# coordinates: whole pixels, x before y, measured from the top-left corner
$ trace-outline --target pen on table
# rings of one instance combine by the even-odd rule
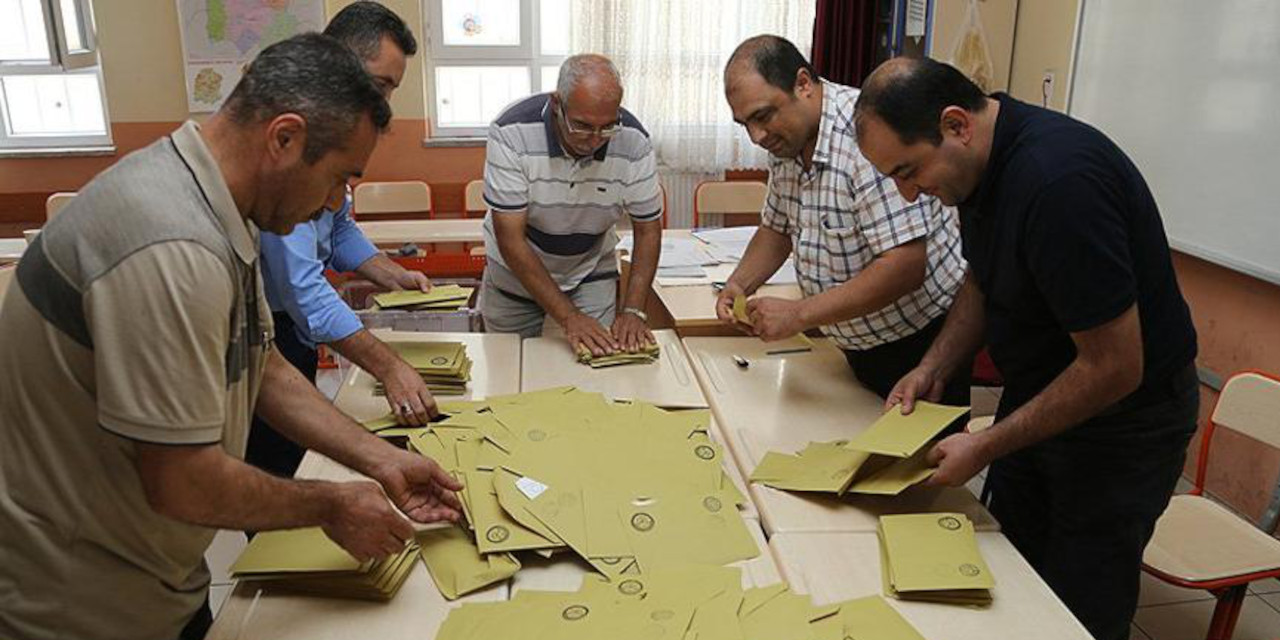
[[[765,351],[766,355],[780,355],[811,352],[813,348],[806,346],[801,347],[789,348],[782,349],[770,350]]]

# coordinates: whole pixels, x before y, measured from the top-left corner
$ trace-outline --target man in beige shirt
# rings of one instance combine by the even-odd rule
[[[384,443],[338,412],[309,382],[270,348],[272,325],[258,270],[257,228],[285,234],[360,175],[391,114],[388,105],[356,56],[333,39],[310,33],[269,47],[254,61],[224,107],[202,126],[191,123],[98,175],[28,249],[0,309],[0,635],[1,638],[126,638],[140,640],[202,637],[208,625],[207,594],[210,577],[202,557],[218,528],[260,530],[315,526],[361,560],[397,552],[414,533],[408,517],[423,523],[458,518],[457,485],[434,462]],[[250,416],[255,410],[284,434],[378,481],[338,483],[297,481],[273,477],[242,462]]]

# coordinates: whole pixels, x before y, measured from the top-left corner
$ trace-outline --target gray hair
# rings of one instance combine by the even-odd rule
[[[264,122],[286,113],[298,114],[307,122],[307,133],[303,159],[313,164],[329,151],[343,147],[362,117],[368,114],[378,131],[385,131],[390,122],[391,110],[377,85],[353,51],[333,38],[316,33],[306,33],[268,46],[251,63],[221,109],[237,124],[254,124]]]
[[[584,78],[600,75],[604,75],[615,86],[620,98],[622,91],[622,86],[619,72],[614,64],[608,58],[598,54],[579,54],[567,58],[560,68],[558,78],[556,90],[562,101],[567,100],[569,95],[577,88]]]

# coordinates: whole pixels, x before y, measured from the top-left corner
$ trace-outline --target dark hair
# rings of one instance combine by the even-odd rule
[[[361,117],[367,114],[379,131],[385,131],[390,121],[390,107],[373,79],[365,70],[361,62],[350,49],[332,38],[316,33],[306,33],[268,46],[250,64],[223,107],[231,120],[240,124],[259,123],[285,113],[297,113],[308,123],[304,160],[312,164],[329,151],[342,147],[357,125]]]
[[[899,137],[903,144],[909,145],[924,140],[936,145],[942,142],[940,123],[942,111],[951,106],[957,106],[971,112],[982,112],[987,106],[986,96],[978,86],[953,66],[927,58],[898,58],[887,63],[871,75],[864,85],[855,106],[856,117],[869,112],[887,124]]]
[[[355,51],[363,60],[370,60],[377,56],[384,36],[389,36],[406,56],[413,56],[417,51],[418,46],[414,35],[402,18],[379,2],[359,1],[345,7],[334,16],[324,30],[324,34],[338,40]]]
[[[726,70],[744,57],[749,60],[754,71],[760,75],[767,83],[789,94],[794,93],[797,74],[800,69],[806,70],[810,77],[816,81],[819,77],[812,65],[790,41],[779,36],[766,34],[752,37],[742,43],[737,47],[726,65]]]

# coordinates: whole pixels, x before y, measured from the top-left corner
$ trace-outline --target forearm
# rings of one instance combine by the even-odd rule
[[[365,329],[361,329],[347,337],[328,343],[333,349],[378,379],[385,377],[391,369],[402,364],[402,360],[392,349]]]
[[[377,253],[359,265],[356,269],[356,273],[385,289],[394,289],[399,288],[397,282],[397,275],[405,270],[383,253]]]
[[[791,254],[792,244],[790,237],[761,226],[752,238],[740,262],[731,275],[729,281],[737,284],[748,294],[752,293],[765,283],[785,262]]]
[[[1095,416],[1133,391],[1138,386],[1133,374],[1105,360],[1093,362],[1077,358],[1040,393],[1000,422],[976,434],[990,459],[995,459],[1052,437]]]
[[[637,223],[634,227],[634,248],[627,288],[623,296],[623,307],[644,309],[658,265],[661,248],[662,234],[660,222]]]
[[[921,361],[921,366],[937,371],[942,379],[950,379],[962,362],[967,364],[982,346],[985,321],[984,298],[970,270],[958,292],[949,312],[943,328]]]
[[[137,467],[147,493],[148,502],[158,513],[179,521],[204,527],[258,531],[322,525],[329,519],[335,506],[337,493],[334,483],[311,481],[298,481],[275,477],[228,455],[217,445],[194,447],[179,447],[139,444]]]
[[[547,314],[562,325],[566,318],[579,311],[575,305],[559,288],[541,261],[529,246],[526,240],[522,236],[518,239],[505,240],[499,236],[499,249],[508,267],[517,277],[522,285]]]
[[[924,281],[927,262],[923,240],[916,240],[889,251],[876,258],[854,278],[838,286],[811,297],[805,298],[800,304],[800,314],[805,329],[842,322],[878,311],[920,287]]]
[[[277,353],[273,352],[266,368],[254,412],[283,435],[303,447],[315,450],[353,469],[369,475],[381,456],[390,446],[343,414],[304,377]]]

